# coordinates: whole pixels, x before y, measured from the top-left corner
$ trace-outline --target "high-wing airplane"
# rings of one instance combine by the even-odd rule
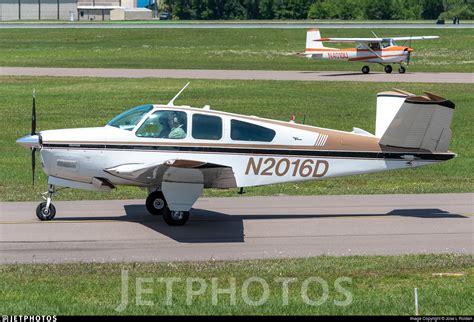
[[[133,108],[115,117],[105,127],[65,129],[36,132],[36,103],[33,95],[32,133],[17,140],[18,144],[31,149],[34,181],[35,151],[40,150],[41,165],[48,178],[49,190],[43,194],[46,201],[37,205],[36,214],[40,220],[52,220],[57,212],[51,200],[57,186],[100,191],[109,191],[119,185],[138,186],[149,190],[146,206],[151,214],[162,215],[167,225],[184,225],[189,217],[189,211],[205,188],[233,188],[322,179],[333,177],[428,165],[454,158],[455,154],[448,151],[451,135],[450,126],[455,105],[449,100],[427,92],[420,96],[399,90],[378,93],[377,98],[375,135],[354,127],[352,133],[289,122],[211,110],[208,105],[201,108],[174,105],[174,101],[187,85],[167,104],[148,104]]]
[[[308,58],[326,60],[333,60],[359,62],[375,63],[383,65],[386,73],[392,73],[392,64],[399,64],[399,73],[406,73],[405,64],[408,65],[412,54],[414,50],[411,47],[411,40],[437,39],[440,36],[412,36],[408,37],[374,38],[322,38],[318,29],[311,29],[307,31],[306,44],[306,49],[303,55]],[[356,48],[342,48],[344,49],[325,47],[323,42],[353,43],[357,43]],[[367,74],[371,71],[368,65],[362,66],[362,73]],[[410,46],[401,46],[396,44],[397,41],[408,41]]]

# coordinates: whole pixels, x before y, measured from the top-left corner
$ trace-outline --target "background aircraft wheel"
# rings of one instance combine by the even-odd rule
[[[362,71],[363,74],[368,74],[370,72],[370,68],[367,66],[363,66]]]
[[[391,65],[387,65],[384,67],[384,71],[387,73],[391,73],[392,71],[392,67]]]
[[[189,217],[189,211],[174,211],[170,210],[167,206],[163,212],[163,218],[166,223],[170,226],[181,226],[185,224],[188,221]]]
[[[38,218],[42,221],[47,221],[51,220],[55,217],[56,211],[55,207],[51,202],[48,210],[46,207],[47,202],[43,202],[39,204],[36,209],[36,214]]]
[[[406,71],[405,67],[401,66],[399,68],[399,73],[403,74],[403,73],[407,72]]]
[[[167,203],[162,192],[160,191],[155,191],[151,193],[147,196],[146,203],[146,207],[148,211],[149,212],[153,215],[163,215],[163,210],[167,207]]]

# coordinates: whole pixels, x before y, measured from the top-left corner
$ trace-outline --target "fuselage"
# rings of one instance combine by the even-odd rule
[[[453,158],[453,153],[432,153],[424,150],[395,148],[379,145],[379,138],[367,133],[344,132],[294,123],[183,106],[149,105],[138,121],[121,124],[111,122],[106,127],[54,130],[39,132],[41,140],[40,153],[43,170],[48,176],[82,183],[91,184],[96,177],[113,185],[154,186],[156,181],[145,183],[120,177],[106,170],[123,165],[158,164],[173,160],[189,161],[207,164],[202,169],[205,178],[204,187],[224,188],[253,186],[287,182],[313,180],[339,176],[421,166]],[[171,121],[181,121],[179,132],[184,136],[171,138],[177,127],[168,129],[165,135],[157,120],[164,115],[174,115]]]
[[[316,48],[307,48],[304,54],[307,58],[326,60],[347,61],[360,62],[379,63],[383,64],[388,63],[397,63],[406,62],[410,53],[414,51],[411,47],[397,46],[390,46],[385,48],[377,48],[373,49],[361,48]]]

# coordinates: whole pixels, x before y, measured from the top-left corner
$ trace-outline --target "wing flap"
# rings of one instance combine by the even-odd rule
[[[350,43],[354,42],[365,43],[376,42],[380,42],[384,39],[382,38],[320,38],[313,41],[333,42],[346,42]]]
[[[164,175],[167,170],[171,168],[178,170],[180,169],[184,170],[176,172],[185,174],[187,169],[195,169],[200,171],[204,176],[205,186],[221,188],[230,186],[231,187],[235,186],[235,180],[232,169],[225,165],[206,162],[197,160],[181,159],[172,159],[164,161],[146,164],[142,163],[124,164],[102,170],[116,177],[128,180],[148,186],[157,185],[161,184],[164,180],[169,182],[170,178],[164,179]],[[180,178],[180,181],[185,180],[187,178]]]

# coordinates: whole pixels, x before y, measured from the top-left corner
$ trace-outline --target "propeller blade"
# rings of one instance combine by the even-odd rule
[[[407,61],[407,65],[411,64],[410,63],[411,55],[411,51],[408,52]],[[409,43],[408,47],[411,48],[412,37],[410,34]]]
[[[34,148],[32,148],[31,158],[32,170],[32,183],[33,187],[35,183],[35,165],[36,161],[35,156],[36,149]]]
[[[32,118],[31,131],[31,135],[35,135],[36,133],[36,112],[35,93],[35,89],[33,89],[32,107]]]

